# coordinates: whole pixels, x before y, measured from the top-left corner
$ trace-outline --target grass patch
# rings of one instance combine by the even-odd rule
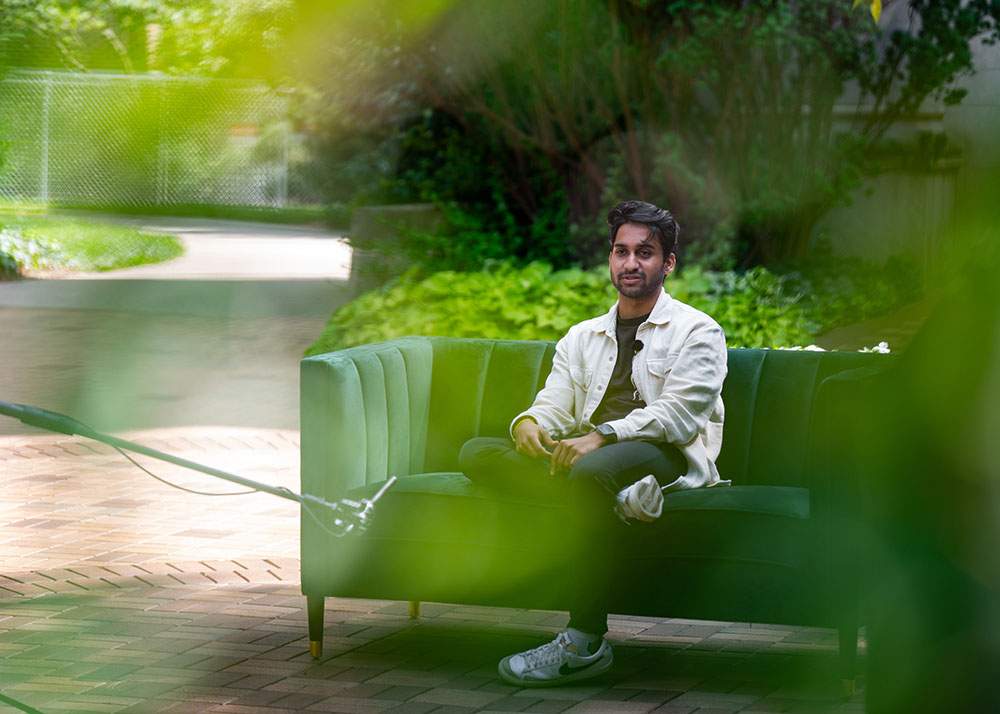
[[[4,231],[0,250],[16,262],[20,270],[50,270],[105,271],[164,261],[180,256],[184,249],[175,237],[144,233],[133,227],[84,219],[36,214],[0,213],[0,227]]]

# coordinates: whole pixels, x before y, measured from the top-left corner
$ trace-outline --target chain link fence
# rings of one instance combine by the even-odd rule
[[[121,75],[20,71],[9,74],[0,84],[0,199],[82,206],[155,206],[185,204],[212,204],[250,206],[277,206],[316,201],[315,190],[302,180],[296,162],[309,165],[309,157],[302,154],[302,142],[290,133],[286,98],[275,90],[245,82],[147,75]]]

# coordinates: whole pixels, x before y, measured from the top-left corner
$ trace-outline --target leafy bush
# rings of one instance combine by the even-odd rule
[[[59,260],[58,253],[52,246],[32,236],[24,236],[17,228],[3,228],[0,232],[0,277],[7,278],[17,277],[23,269],[40,268]]]
[[[556,206],[552,211],[540,217],[538,222],[526,227],[518,226],[513,216],[499,202],[496,211],[496,221],[484,219],[480,213],[469,212],[453,202],[438,204],[444,216],[444,228],[434,231],[418,230],[405,226],[398,227],[402,240],[393,243],[373,241],[368,244],[358,242],[359,247],[404,254],[409,264],[418,265],[426,272],[447,270],[472,271],[482,269],[484,265],[513,260],[523,265],[531,262],[562,263],[571,262],[571,243],[566,239],[565,208]]]
[[[923,293],[923,277],[920,265],[913,256],[894,256],[883,265],[876,265],[858,258],[827,257],[806,262],[785,265],[777,271],[782,277],[785,293],[797,296],[808,317],[808,329],[816,335],[836,327],[881,315],[921,297]]]
[[[696,268],[687,269],[679,278],[667,282],[667,288],[671,295],[711,315],[724,329],[729,347],[772,348],[807,344],[812,341],[812,335],[808,329],[809,317],[798,296],[788,290],[783,278],[757,266],[745,272],[703,272]]]
[[[7,243],[13,241],[13,237],[8,235],[8,231],[4,230],[0,232],[0,280],[13,278],[18,276],[20,271],[16,258],[12,254],[11,247]]]
[[[503,150],[479,120],[471,119],[471,126],[463,128],[439,112],[428,111],[399,133],[398,164],[393,178],[383,184],[379,199],[391,202],[431,202],[441,207],[447,228],[439,233],[406,233],[411,245],[404,245],[410,259],[430,270],[479,270],[487,261],[512,259],[522,264],[537,260],[567,267],[585,257],[567,237],[569,208],[561,180],[543,156],[524,151],[519,157],[520,168],[530,164],[531,168],[520,180],[532,195],[530,207],[509,191],[506,184],[519,169],[505,164]]]
[[[412,270],[393,284],[365,294],[334,312],[321,337],[305,354],[311,355],[408,335],[460,336],[464,337],[557,340],[572,324],[606,312],[617,297],[605,267],[587,271],[576,269],[554,271],[549,265],[537,262],[519,269],[509,264],[495,264],[482,271],[466,273],[443,271],[422,279]],[[807,319],[801,307],[783,288],[783,280],[760,267],[740,275],[705,273],[693,268],[667,282],[670,294],[713,316],[725,329],[729,346],[773,347],[807,343],[812,339],[805,327]]]
[[[17,264],[14,261],[9,255],[1,251],[0,252],[0,280],[16,277],[19,273]]]

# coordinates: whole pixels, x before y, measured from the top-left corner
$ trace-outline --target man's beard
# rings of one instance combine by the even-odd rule
[[[661,286],[654,278],[648,278],[640,271],[636,271],[629,273],[620,272],[612,281],[615,287],[620,294],[626,297],[633,298],[643,298],[658,292]],[[622,279],[627,276],[639,276],[640,282],[630,285],[624,284]]]

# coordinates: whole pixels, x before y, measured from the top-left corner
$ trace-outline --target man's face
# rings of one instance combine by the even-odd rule
[[[665,278],[675,267],[675,257],[672,252],[664,259],[662,247],[657,237],[649,235],[649,230],[645,225],[626,223],[619,228],[610,254],[609,263],[612,282],[622,296],[635,299],[639,299],[659,293]]]

